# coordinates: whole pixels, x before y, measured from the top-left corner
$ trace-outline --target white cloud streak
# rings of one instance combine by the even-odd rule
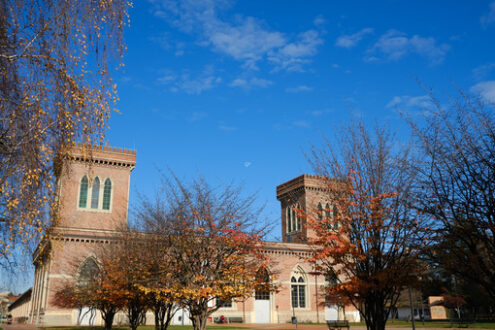
[[[492,81],[487,81],[481,82],[471,87],[470,90],[471,92],[476,94],[480,96],[483,101],[491,104],[495,104],[495,80],[490,80]]]
[[[230,7],[230,1],[206,0],[202,1],[190,0],[152,0],[155,15],[164,19],[171,25],[186,33],[198,35],[200,45],[210,48],[214,51],[229,56],[238,61],[242,62],[245,67],[257,70],[257,63],[264,60],[274,65],[276,70],[303,71],[302,65],[309,62],[311,57],[317,53],[317,47],[324,42],[317,30],[309,30],[301,33],[294,38],[278,31],[270,30],[264,21],[255,18],[238,15],[233,20],[219,19],[218,12]],[[322,17],[316,17],[315,24],[322,24]]]
[[[431,64],[438,64],[443,62],[444,58],[450,47],[448,44],[438,44],[436,40],[432,37],[423,37],[416,35],[409,37],[405,33],[395,30],[390,30],[382,35],[374,45],[367,51],[371,55],[364,59],[369,61],[378,60],[381,58],[392,61],[396,61],[411,53],[419,55],[428,59]]]
[[[482,26],[486,28],[489,25],[495,22],[495,1],[492,1],[489,6],[489,10],[488,13],[487,13],[480,18],[480,23],[481,21]]]
[[[290,88],[286,88],[285,91],[289,93],[293,93],[306,92],[314,90],[312,89],[314,88],[305,85],[301,85],[296,87]]]
[[[338,37],[335,43],[335,46],[349,49],[355,47],[363,38],[365,36],[369,34],[372,34],[374,30],[371,28],[365,28],[360,31],[356,33],[348,35],[342,35]]]

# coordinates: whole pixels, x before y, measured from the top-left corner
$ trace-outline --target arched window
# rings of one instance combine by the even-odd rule
[[[87,204],[88,186],[88,180],[87,176],[83,176],[80,183],[79,203],[79,208],[86,208]]]
[[[296,207],[296,214],[297,228],[294,230],[301,231],[302,227],[302,220],[300,215],[301,215],[302,210],[300,204],[298,203]]]
[[[305,289],[306,285],[303,276],[292,276],[291,279],[291,297],[292,307],[295,308],[305,308],[306,306],[306,300]]]
[[[292,218],[291,220],[292,214],[291,207],[287,207],[287,211],[286,218],[287,218],[286,229],[287,233],[293,232],[292,231]]]
[[[323,218],[323,208],[321,202],[318,203],[317,211],[317,215],[319,220],[321,221]]]
[[[292,230],[290,231],[295,232],[297,229],[297,220],[298,222],[297,212],[295,208],[293,207],[291,207],[292,213]],[[297,206],[296,207],[297,209]]]
[[[255,297],[256,300],[269,300],[270,296],[270,277],[268,272],[265,268],[261,268],[257,271],[256,276]]]
[[[98,276],[99,272],[99,268],[94,258],[90,257],[91,258],[87,258],[81,266],[79,272],[78,284],[81,285],[88,285]]]
[[[111,192],[112,184],[110,179],[108,177],[105,181],[104,185],[103,198],[103,202],[102,209],[105,210],[109,210],[110,208]]]
[[[99,197],[100,185],[100,181],[98,177],[96,177],[93,182],[92,188],[91,203],[91,208],[93,209],[97,209],[99,205]]]
[[[329,203],[327,203],[325,207],[325,215],[328,219],[329,218],[331,217],[331,212]]]

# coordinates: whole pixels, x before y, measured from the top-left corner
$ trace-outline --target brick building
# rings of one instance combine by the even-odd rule
[[[109,147],[95,148],[89,152],[78,146],[60,177],[58,188],[60,217],[45,240],[40,244],[34,255],[35,274],[29,318],[31,323],[41,325],[102,324],[100,315],[91,315],[84,310],[61,309],[53,305],[55,288],[75,274],[84,272],[96,262],[96,251],[104,245],[115,244],[118,240],[118,230],[127,224],[130,175],[136,164],[136,152]],[[294,315],[299,322],[323,322],[327,319],[347,319],[353,321],[360,317],[352,307],[324,306],[321,288],[326,285],[324,276],[313,273],[311,265],[304,260],[310,252],[307,240],[312,234],[307,228],[304,218],[298,216],[296,209],[300,208],[311,212],[331,210],[326,189],[331,182],[325,178],[308,175],[302,175],[277,187],[277,199],[281,202],[282,242],[265,242],[265,252],[274,261],[267,273],[276,275],[270,279],[279,287],[276,293],[255,293],[245,301],[234,301],[218,310],[213,316],[222,316],[240,319],[247,323],[289,323]],[[179,311],[174,318],[174,324],[185,324],[189,322],[186,311]],[[125,322],[123,315],[117,315],[116,323]],[[153,317],[149,314],[148,323],[153,323]]]

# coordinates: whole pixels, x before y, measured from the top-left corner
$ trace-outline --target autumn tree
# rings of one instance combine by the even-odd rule
[[[14,246],[27,247],[43,234],[48,225],[48,211],[53,210],[52,219],[56,220],[55,194],[56,180],[63,162],[59,161],[67,156],[76,141],[86,143],[98,143],[102,141],[112,105],[116,98],[116,87],[110,77],[113,68],[118,66],[125,47],[122,40],[123,27],[127,24],[129,2],[125,0],[67,1],[46,0],[34,1],[0,0],[0,233],[0,264],[6,266]]]
[[[410,208],[411,191],[414,178],[407,167],[409,154],[407,148],[398,147],[394,142],[394,137],[386,128],[378,127],[371,133],[360,122],[344,129],[335,146],[329,143],[323,148],[313,148],[308,156],[313,168],[320,174],[328,178],[327,197],[335,207],[335,212],[310,211],[307,216],[310,228],[314,230],[316,238],[310,241],[313,251],[310,260],[318,271],[335,281],[325,289],[329,299],[336,297],[347,300],[358,310],[366,323],[367,329],[383,330],[390,313],[394,308],[402,290],[413,283],[418,266],[417,257],[418,248],[422,241],[419,218]]]
[[[205,330],[208,316],[222,306],[215,301],[226,302],[252,295],[256,282],[256,270],[264,265],[265,260],[261,252],[260,230],[256,230],[254,223],[257,219],[257,211],[253,209],[253,196],[243,197],[240,189],[234,186],[220,187],[212,187],[202,177],[189,183],[173,177],[164,179],[161,194],[151,201],[144,199],[137,212],[159,228],[166,228],[167,236],[170,241],[169,257],[174,260],[175,272],[179,279],[176,291],[181,305],[188,308],[194,329]]]
[[[72,279],[68,280],[55,290],[54,305],[64,308],[75,308],[79,310],[78,324],[80,324],[81,312],[84,306],[91,310],[96,310],[100,311],[104,324],[105,330],[111,330],[115,315],[118,311],[124,307],[124,297],[120,290],[122,281],[119,273],[115,272],[114,265],[109,259],[100,257],[98,261],[93,258],[89,258],[83,261],[83,265],[79,274],[73,274]]]
[[[406,116],[413,130],[419,154],[414,164],[418,174],[418,185],[416,203],[418,210],[429,216],[434,222],[430,236],[432,244],[426,252],[433,263],[460,278],[479,284],[495,304],[495,179],[495,119],[493,115],[493,105],[487,105],[461,92],[458,99],[446,105],[442,103],[430,93],[432,106],[424,111],[424,115],[419,119]]]

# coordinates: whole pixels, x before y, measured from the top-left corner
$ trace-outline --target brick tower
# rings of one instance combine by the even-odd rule
[[[313,235],[312,231],[307,225],[307,218],[311,217],[315,218],[324,211],[332,208],[333,204],[330,199],[330,188],[334,185],[334,181],[322,176],[309,175],[304,174],[280,185],[276,189],[277,198],[281,204],[282,237],[283,243],[307,243],[308,239]]]
[[[119,230],[126,226],[127,221],[130,174],[136,164],[136,151],[106,147],[96,147],[89,149],[79,145],[73,151],[71,157],[63,168],[58,183],[59,216],[33,255],[35,270],[30,316],[31,324],[71,325],[76,323],[77,312],[67,309],[61,309],[53,305],[55,291],[68,279],[73,278],[91,258],[96,259],[96,253],[103,245],[110,244],[118,240]]]

